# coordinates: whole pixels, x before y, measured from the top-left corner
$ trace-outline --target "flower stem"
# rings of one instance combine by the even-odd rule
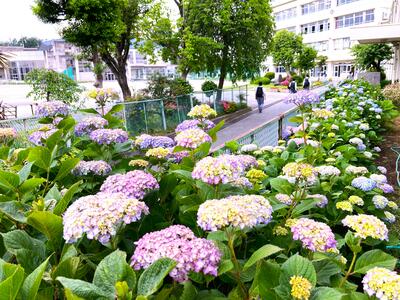
[[[347,280],[351,273],[353,268],[356,261],[357,253],[355,252],[353,252],[353,257],[349,268],[345,276],[342,280],[339,286],[339,288],[343,286],[343,285]]]

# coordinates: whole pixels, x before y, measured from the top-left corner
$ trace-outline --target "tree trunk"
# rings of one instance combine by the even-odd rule
[[[116,77],[122,91],[123,96],[124,100],[131,98],[131,91],[129,87],[128,82],[126,71],[126,59],[124,58],[119,59],[118,61],[112,57],[109,53],[105,53],[101,55],[103,60],[113,73]],[[126,56],[127,58],[127,53]]]
[[[188,73],[189,75],[189,71],[190,70],[186,69],[185,70],[181,72],[181,78],[186,81],[187,79]]]
[[[95,87],[98,88],[103,88],[103,79],[104,81],[103,75],[102,73],[98,73],[97,75],[96,73],[96,80],[94,84]]]
[[[96,68],[96,65],[102,64],[102,62],[98,52],[94,50],[93,54],[92,61],[94,65],[94,71],[96,78],[94,85],[97,88],[102,88],[103,86],[103,75],[102,68]]]
[[[121,88],[123,95],[124,100],[126,100],[129,98],[131,98],[131,91],[129,87],[125,69],[125,67],[123,72],[121,69],[121,73],[117,76],[117,80]]]

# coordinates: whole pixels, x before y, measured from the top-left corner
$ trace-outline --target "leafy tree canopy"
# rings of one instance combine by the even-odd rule
[[[40,46],[41,42],[41,40],[37,38],[33,37],[23,37],[19,39],[15,39],[15,38],[8,42],[0,42],[0,45],[9,46],[19,46],[27,48],[36,48]]]
[[[393,54],[393,51],[391,46],[387,44],[359,44],[352,47],[352,52],[355,57],[355,61],[357,66],[362,69],[372,71],[381,72],[382,70],[381,64],[385,61],[391,59]]]
[[[289,31],[285,30],[280,30],[274,35],[273,40],[272,55],[275,66],[276,65],[284,66],[287,72],[289,72],[291,67],[293,66],[295,62],[297,57],[300,53],[303,47],[303,42],[301,36]]]
[[[306,72],[315,67],[316,65],[316,60],[318,53],[315,49],[309,46],[305,45],[304,45],[302,49],[298,55],[295,64],[296,68],[297,68],[302,72]]]

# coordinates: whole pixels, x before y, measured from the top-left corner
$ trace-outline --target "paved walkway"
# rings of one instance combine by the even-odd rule
[[[226,127],[217,133],[217,142],[212,145],[212,150],[217,150],[222,147],[227,142],[238,139],[250,133],[256,129],[263,126],[267,123],[283,114],[287,113],[292,110],[295,106],[294,104],[287,104],[282,101],[289,95],[286,93],[267,93],[265,105],[262,113],[259,113],[255,107],[250,115],[241,120]],[[253,91],[249,91],[249,106],[254,108],[253,98],[251,92]],[[318,93],[322,91],[324,87],[314,89],[314,92]]]

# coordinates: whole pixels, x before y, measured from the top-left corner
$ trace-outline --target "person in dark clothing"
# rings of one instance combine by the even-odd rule
[[[262,113],[263,105],[264,107],[265,94],[264,90],[262,86],[262,82],[259,82],[259,85],[256,90],[256,96],[255,94],[256,101],[257,99],[259,113]]]
[[[289,93],[295,93],[297,92],[296,87],[296,83],[291,77],[289,80],[288,90],[289,88]]]
[[[306,76],[305,80],[304,78],[303,89],[305,90],[309,90],[310,88],[310,82],[308,76]]]

